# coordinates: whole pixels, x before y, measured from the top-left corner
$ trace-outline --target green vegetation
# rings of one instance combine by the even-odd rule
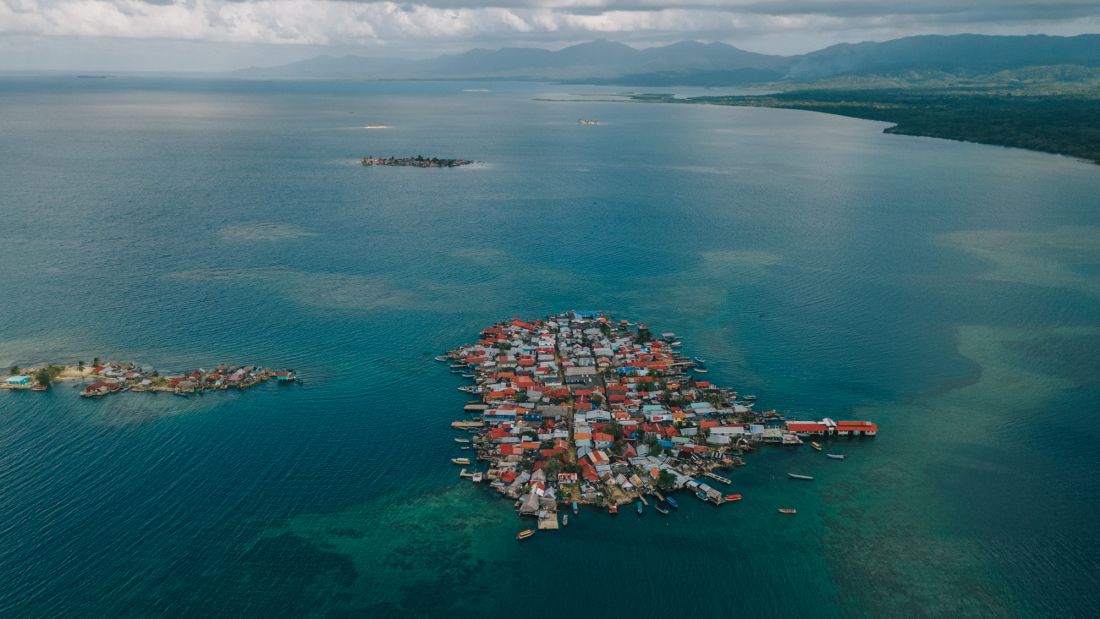
[[[1040,86],[996,83],[963,85],[954,82],[944,86],[914,86],[891,88],[846,89],[827,87],[753,96],[728,96],[685,99],[648,95],[635,100],[649,102],[686,103],[798,109],[893,123],[885,133],[933,137],[1020,148],[1065,155],[1100,163],[1100,88],[1058,88],[1063,82],[1042,82]]]
[[[665,489],[669,489],[674,487],[676,483],[676,476],[666,469],[662,469],[658,477],[657,482],[658,487]]]
[[[36,371],[34,378],[37,383],[47,388],[51,386],[52,380],[50,368],[45,367]]]
[[[15,375],[19,373],[19,367],[16,365],[12,365],[9,370],[9,374],[11,375]]]

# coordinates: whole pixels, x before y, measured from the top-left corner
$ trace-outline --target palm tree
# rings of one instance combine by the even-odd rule
[[[85,381],[84,372],[85,366],[84,362],[81,360],[77,362],[77,366],[79,371],[81,375],[81,381],[83,385]]]

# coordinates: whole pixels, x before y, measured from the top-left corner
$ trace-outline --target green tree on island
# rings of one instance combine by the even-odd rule
[[[12,365],[9,370],[10,375],[15,375],[19,373],[19,367],[16,365]]]
[[[667,469],[662,469],[657,480],[657,485],[663,489],[670,489],[676,486],[676,476]]]
[[[36,371],[35,375],[35,379],[38,384],[48,388],[52,385],[51,374],[50,367],[43,367]]]
[[[77,362],[77,368],[81,375],[81,383],[83,384],[85,381],[84,372],[85,366],[84,362],[81,360]]]

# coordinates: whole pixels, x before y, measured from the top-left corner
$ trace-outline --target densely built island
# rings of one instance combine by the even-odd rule
[[[537,518],[539,529],[558,529],[558,505],[567,505],[576,514],[581,504],[602,507],[615,515],[621,505],[633,504],[640,515],[652,502],[656,511],[665,515],[679,506],[672,494],[685,489],[700,500],[717,505],[740,501],[742,495],[719,488],[732,482],[718,472],[745,465],[744,455],[764,445],[799,447],[809,438],[814,449],[823,451],[822,442],[843,437],[874,437],[878,427],[870,421],[793,421],[774,410],[756,411],[754,398],[702,379],[708,371],[704,359],[685,357],[675,333],[653,334],[646,325],[615,320],[604,313],[574,311],[534,321],[508,320],[485,328],[476,344],[464,345],[436,358],[474,383],[459,389],[478,397],[463,407],[468,417],[451,423],[453,428],[473,436],[454,438],[461,455],[451,462],[470,467],[459,474],[513,499],[520,515]],[[843,460],[844,454],[824,453],[822,457]],[[809,480],[808,476],[789,472],[790,479]],[[783,515],[795,513],[792,508],[776,506]]]
[[[361,163],[365,166],[417,167],[422,168],[450,168],[463,166],[473,164],[473,160],[455,159],[425,158],[419,155],[415,157],[388,157],[390,158],[368,156],[362,159]]]

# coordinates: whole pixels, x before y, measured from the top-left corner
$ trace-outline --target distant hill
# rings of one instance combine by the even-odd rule
[[[254,78],[344,78],[373,79],[498,79],[583,81],[589,78],[607,80],[627,75],[662,74],[666,77],[680,73],[725,72],[743,69],[761,70],[758,76],[767,79],[783,76],[788,61],[785,57],[753,53],[722,43],[681,42],[667,46],[639,50],[624,44],[602,40],[572,46],[556,51],[535,48],[473,49],[463,53],[422,60],[386,59],[350,56],[338,57],[324,56],[279,66],[263,68],[254,67],[234,72],[238,76]]]
[[[724,43],[679,42],[668,46],[637,49],[621,43],[599,40],[554,51],[535,48],[473,49],[463,53],[422,60],[324,56],[281,66],[238,70],[235,75],[252,78],[451,79],[537,80],[628,85],[736,85],[786,80],[809,81],[853,75],[895,75],[910,72],[933,72],[978,75],[1038,66],[1100,67],[1100,34],[1069,37],[1044,36],[925,35],[887,41],[836,45],[807,54],[787,57],[749,52]]]
[[[799,80],[813,80],[837,75],[887,73],[908,70],[934,70],[949,73],[987,73],[1030,66],[1075,65],[1090,67],[1100,66],[1100,35],[1083,35],[1072,37],[1061,37],[1041,35],[1014,36],[958,35],[948,36],[928,35],[909,37],[878,43],[839,44],[811,53],[791,58],[787,70],[787,78]]]

